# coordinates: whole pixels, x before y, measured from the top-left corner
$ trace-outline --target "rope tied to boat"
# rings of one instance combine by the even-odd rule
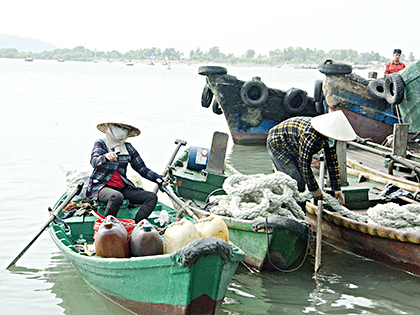
[[[282,172],[276,172],[267,175],[263,174],[246,175],[236,174],[231,176],[226,179],[222,187],[226,191],[227,195],[210,196],[209,200],[210,204],[209,211],[215,214],[242,219],[252,220],[259,217],[266,217],[270,215],[275,215],[300,221],[305,221],[305,213],[298,204],[313,198],[312,193],[308,191],[301,193],[298,190],[296,181],[288,175]],[[323,192],[324,203],[344,217],[357,221],[375,225],[390,227],[412,232],[420,232],[420,205],[414,204],[405,205],[401,206],[395,203],[378,204],[367,210],[366,214],[357,213],[348,209],[344,206],[339,204],[338,200],[326,192]]]
[[[308,191],[301,193],[298,190],[296,180],[282,172],[276,172],[268,175],[262,174],[246,175],[236,174],[229,177],[224,181],[223,188],[228,195],[211,196],[209,200],[211,205],[209,210],[215,214],[250,220],[260,217],[266,217],[273,214],[288,218],[305,221],[305,213],[301,208],[298,203],[311,199],[313,194]]]
[[[367,213],[368,219],[369,224],[385,226],[393,228],[400,229],[410,232],[420,232],[420,205],[416,204],[409,204],[401,206],[395,203],[390,202],[386,204],[379,204],[373,207],[368,209]]]
[[[382,204],[378,204],[373,207],[371,207],[366,211],[366,215],[356,213],[339,204],[335,198],[324,192],[324,200],[333,210],[338,212],[342,216],[358,221],[367,223],[373,225],[382,226],[399,229],[409,232],[420,232],[420,204],[415,204],[399,205],[392,202]]]

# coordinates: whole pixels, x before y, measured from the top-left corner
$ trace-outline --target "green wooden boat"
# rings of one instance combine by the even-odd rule
[[[302,224],[294,220],[274,216],[266,218],[268,220],[246,220],[221,216],[229,229],[230,241],[243,250],[245,254],[244,262],[250,266],[258,270],[291,270],[296,268],[302,264],[306,257],[308,250],[308,244],[310,229],[307,225]],[[191,200],[196,207],[204,208],[203,207],[208,196],[215,191],[220,194],[224,193],[221,188],[226,178],[231,175],[240,173],[233,166],[226,164],[224,172],[219,174],[204,170],[193,170],[188,167],[188,159],[189,151],[187,149],[175,159],[171,166],[171,182],[170,186],[176,195],[186,201]],[[203,211],[202,215],[209,214]]]
[[[401,104],[399,104],[399,108],[404,123],[410,124],[410,127],[413,132],[417,132],[420,131],[420,79],[420,60],[418,60],[411,64],[404,69],[392,75],[391,85],[393,94],[396,98],[399,92],[403,98]],[[401,86],[396,87],[396,81],[401,82],[401,78],[403,83]],[[396,89],[400,87],[400,90]]]
[[[243,252],[235,246],[219,239],[213,238],[204,238],[196,240],[174,253],[154,256],[123,258],[102,258],[90,254],[89,247],[93,242],[95,216],[73,216],[50,224],[48,230],[53,241],[64,255],[69,259],[85,281],[99,293],[124,308],[136,314],[217,314],[237,266],[244,256]],[[172,216],[176,213],[174,209],[159,202],[148,220],[154,225],[161,227],[157,220],[161,211],[166,210],[169,214],[172,222],[176,219]],[[133,219],[138,207],[130,208],[125,202],[119,212],[117,217]],[[55,209],[65,200],[65,195],[56,203]],[[103,214],[104,209],[100,207],[97,212]]]

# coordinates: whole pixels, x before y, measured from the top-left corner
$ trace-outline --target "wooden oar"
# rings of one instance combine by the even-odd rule
[[[8,269],[14,265],[16,264],[16,263],[24,254],[29,248],[38,238],[51,222],[56,219],[58,215],[68,204],[76,195],[79,195],[82,189],[83,185],[83,183],[79,183],[77,187],[61,204],[50,216],[49,218],[38,231],[34,238],[29,242],[29,243],[11,263],[10,263],[6,269]]]
[[[176,156],[181,146],[183,146],[187,144],[187,142],[183,140],[177,139],[175,140],[175,144],[177,144],[177,146],[170,159],[165,169],[162,174],[165,177],[167,175],[168,171]],[[159,185],[155,185],[155,186],[152,191],[156,194],[159,189]]]
[[[322,220],[323,202],[322,200],[318,200],[317,220],[316,239],[315,265],[314,270],[315,274],[319,270],[321,263],[322,238]],[[321,155],[320,158],[319,182],[319,186],[321,190],[322,191],[323,191],[324,181],[325,163],[323,155]]]

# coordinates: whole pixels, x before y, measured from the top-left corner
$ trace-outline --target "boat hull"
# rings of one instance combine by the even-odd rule
[[[405,87],[404,92],[404,97],[403,101],[399,106],[402,118],[404,123],[408,123],[413,131],[420,131],[420,119],[419,121],[420,113],[420,60],[419,60],[404,69],[398,72],[401,76],[404,82]]]
[[[250,84],[251,80],[246,82],[238,79],[233,75],[217,74],[207,74],[206,83],[212,94],[222,110],[229,127],[234,144],[249,145],[265,145],[268,132],[272,127],[289,118],[296,116],[314,116],[319,115],[315,107],[315,103],[312,97],[307,97],[307,101],[303,105],[291,110],[286,106],[284,101],[287,91],[271,88],[267,88],[268,95],[266,100],[258,104],[249,105],[245,103],[243,95],[241,97],[241,91],[246,84]]]
[[[420,275],[420,241],[418,233],[405,233],[396,229],[371,225],[342,217],[327,210],[324,210],[322,224],[322,239],[326,242],[342,250],[356,254],[385,264],[400,269],[419,275]],[[309,221],[314,232],[316,232],[317,222],[317,210],[314,206],[310,207],[307,206],[307,220]]]
[[[375,143],[382,143],[388,135],[392,134],[393,130],[393,125],[398,122],[398,118],[393,114],[391,106],[384,100],[373,100],[369,95],[367,91],[368,81],[354,74],[347,75],[325,75],[323,82],[323,91],[326,103],[331,110],[343,110],[356,133],[359,137],[372,139]]]
[[[294,268],[304,260],[307,252],[308,231],[306,226],[300,226],[298,231],[291,229],[284,228],[288,221],[284,219],[282,226],[272,226],[269,228],[255,231],[253,227],[253,221],[249,220],[243,220],[221,216],[228,227],[229,231],[230,241],[243,250],[245,263],[260,271],[265,270],[289,270]]]
[[[63,224],[52,223],[49,227],[49,232],[53,241],[64,255],[68,258],[86,282],[98,292],[124,308],[138,314],[217,314],[234,273],[239,263],[243,258],[243,252],[238,248],[233,246],[233,250],[230,259],[225,260],[216,252],[200,255],[195,263],[186,265],[178,254],[170,254],[140,257],[122,258],[103,258],[79,253],[73,244],[82,233],[85,239],[92,241],[95,217],[89,217],[83,218],[77,217],[65,220],[71,232],[66,232]],[[82,226],[80,220],[85,220]],[[170,207],[163,207],[165,211]],[[125,212],[130,210],[124,208]]]

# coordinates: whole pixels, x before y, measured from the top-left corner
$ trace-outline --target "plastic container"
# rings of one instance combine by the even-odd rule
[[[130,240],[130,248],[132,257],[148,256],[155,255],[163,254],[163,241],[157,230],[149,223],[145,220],[146,222],[141,221],[134,229],[131,235]]]
[[[130,258],[130,250],[128,238],[128,234],[126,230],[122,224],[116,218],[112,216],[107,216],[103,221],[97,231],[94,243],[96,252],[96,255],[105,258]]]
[[[201,237],[214,237],[219,238],[229,243],[229,231],[227,226],[223,219],[218,216],[212,215],[204,219],[198,220],[195,226],[199,233]]]
[[[169,254],[174,252],[188,244],[192,241],[201,238],[196,228],[192,222],[184,218],[168,226],[163,238],[164,254]]]
[[[119,219],[119,218],[116,220],[120,221],[126,230],[129,236],[130,236],[132,232],[136,226],[135,221],[130,219]],[[102,223],[102,220],[100,219],[98,220],[96,220],[94,224],[94,228],[95,232],[93,238],[95,239],[97,232]]]
[[[206,168],[207,163],[209,154],[209,149],[207,148],[202,147],[190,146],[189,151],[187,163],[187,168],[192,170],[196,170],[198,171]]]

